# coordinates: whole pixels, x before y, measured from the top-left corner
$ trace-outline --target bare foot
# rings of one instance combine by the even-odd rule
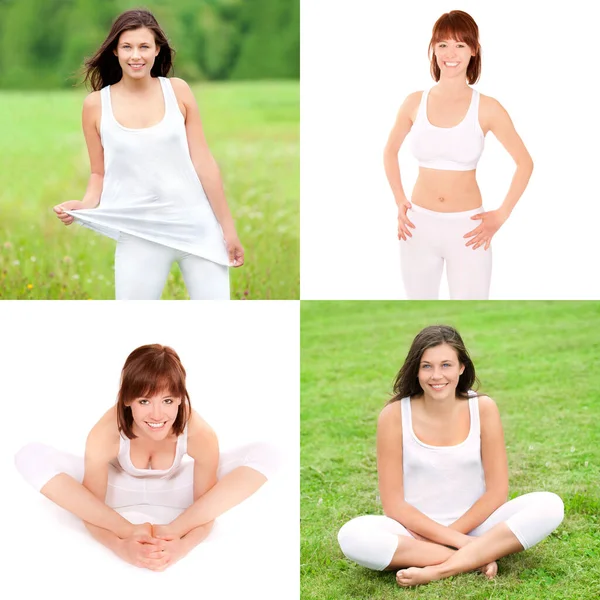
[[[411,568],[399,570],[396,574],[396,580],[399,586],[404,587],[408,587],[426,584],[430,582],[441,578],[438,573],[435,567],[426,567],[422,568],[414,567],[409,567]]]
[[[479,568],[478,570],[485,575],[487,579],[492,580],[497,574],[498,570],[498,566],[496,560],[490,563]]]

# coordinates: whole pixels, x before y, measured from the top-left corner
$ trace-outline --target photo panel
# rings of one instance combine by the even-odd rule
[[[7,536],[11,541],[11,568],[7,576],[8,589],[18,587],[23,595],[33,596],[59,588],[64,598],[76,598],[93,584],[92,597],[143,592],[155,597],[197,589],[210,597],[281,598],[281,586],[298,590],[299,512],[299,304],[294,302],[254,303],[208,303],[199,310],[193,304],[155,303],[18,303],[0,303],[3,342],[0,359],[5,374],[4,397],[16,421],[3,438],[0,457],[7,478],[2,504]],[[30,453],[34,461],[16,458],[21,449],[35,442],[73,456],[56,469],[71,469],[73,461],[82,463],[89,431],[117,402],[122,367],[132,350],[148,344],[160,344],[174,349],[187,373],[187,388],[192,408],[215,432],[222,457],[241,456],[244,464],[269,473],[267,481],[256,493],[218,517],[209,536],[175,564],[160,573],[132,566],[91,537],[82,521],[37,492],[24,476],[39,475],[45,464],[46,452]],[[139,505],[116,509],[131,523],[168,523],[175,516],[169,500],[182,484],[174,478],[174,491],[167,485],[159,503],[144,496]],[[141,479],[148,495],[158,484]],[[182,456],[182,468],[191,468],[191,456]],[[163,519],[144,504],[157,504]],[[268,563],[271,576],[265,577],[264,565]],[[236,483],[231,494],[241,493]]]
[[[598,376],[600,304],[596,302],[302,302],[301,347],[302,351],[301,562],[301,598],[395,598],[398,594],[393,557],[404,547],[398,540],[409,539],[407,519],[419,526],[413,514],[395,512],[403,500],[450,530],[457,497],[469,511],[464,495],[475,485],[499,494],[490,501],[490,495],[462,522],[487,519],[522,502],[530,512],[503,518],[531,548],[497,560],[498,573],[492,582],[479,573],[462,574],[418,588],[424,598],[488,597],[492,593],[503,597],[594,598],[599,582],[595,559],[599,548],[597,535],[599,419]],[[445,406],[444,386],[469,375],[462,370],[451,376],[457,364],[438,364],[435,353],[440,347],[456,360],[457,351],[436,341],[439,326],[452,327],[460,334],[476,376],[467,400],[453,399]],[[406,402],[399,397],[407,381],[413,385],[409,372],[426,387],[430,376],[437,388],[427,388],[428,413],[423,413],[423,387]],[[443,540],[426,548],[425,560],[449,550]],[[502,453],[507,455],[508,496],[503,495]],[[490,443],[495,418],[499,418],[503,431]],[[409,353],[412,346],[431,348],[435,354]],[[390,417],[401,430],[387,438]],[[484,481],[473,469],[483,462]],[[413,554],[404,567],[414,566],[418,556]],[[432,484],[426,477],[442,468]],[[416,338],[433,325],[428,338]],[[441,422],[439,412],[452,405]],[[484,535],[477,527],[471,535]]]

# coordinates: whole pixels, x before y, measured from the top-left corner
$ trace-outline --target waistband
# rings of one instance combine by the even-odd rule
[[[435,211],[418,206],[413,203],[412,208],[408,210],[417,213],[426,214],[439,219],[452,219],[469,218],[477,214],[484,212],[483,206],[472,210],[456,212],[443,212]]]

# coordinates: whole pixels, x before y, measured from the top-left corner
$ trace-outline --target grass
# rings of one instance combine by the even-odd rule
[[[600,510],[600,440],[599,415],[600,302],[303,302],[301,307],[302,385],[301,420],[301,584],[303,600],[391,599],[399,597],[433,599],[591,599],[600,597],[600,534],[597,521]],[[418,588],[402,590],[395,585],[393,574],[369,571],[344,559],[336,542],[337,531],[349,519],[364,514],[383,514],[378,499],[375,448],[376,419],[391,391],[392,382],[416,333],[425,326],[443,322],[458,328],[474,360],[482,390],[496,400],[502,417],[509,461],[510,498],[540,489],[559,493],[565,504],[565,519],[556,532],[531,550],[499,560],[499,575],[492,583],[475,573],[463,574]]]
[[[114,299],[114,241],[76,225],[65,228],[54,215],[51,208],[60,202],[83,197],[89,176],[89,163],[81,126],[81,108],[85,92],[79,90],[43,92],[0,92],[0,152],[2,163],[0,178],[0,299]],[[299,82],[239,82],[234,83],[206,83],[194,86],[209,145],[221,169],[227,196],[246,255],[246,264],[241,268],[231,270],[232,299],[299,299]],[[174,265],[163,295],[164,300],[188,298],[179,269]]]

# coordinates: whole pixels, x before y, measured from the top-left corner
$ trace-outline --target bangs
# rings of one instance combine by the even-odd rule
[[[123,401],[127,403],[142,397],[147,398],[164,392],[169,395],[179,399],[185,398],[187,394],[185,382],[185,374],[179,362],[165,355],[157,357],[146,357],[124,371],[121,389]]]
[[[453,40],[467,44],[474,50],[478,49],[479,45],[478,41],[479,35],[478,28],[476,24],[470,16],[460,11],[453,11],[440,17],[434,26],[432,34],[431,46],[445,40]]]

